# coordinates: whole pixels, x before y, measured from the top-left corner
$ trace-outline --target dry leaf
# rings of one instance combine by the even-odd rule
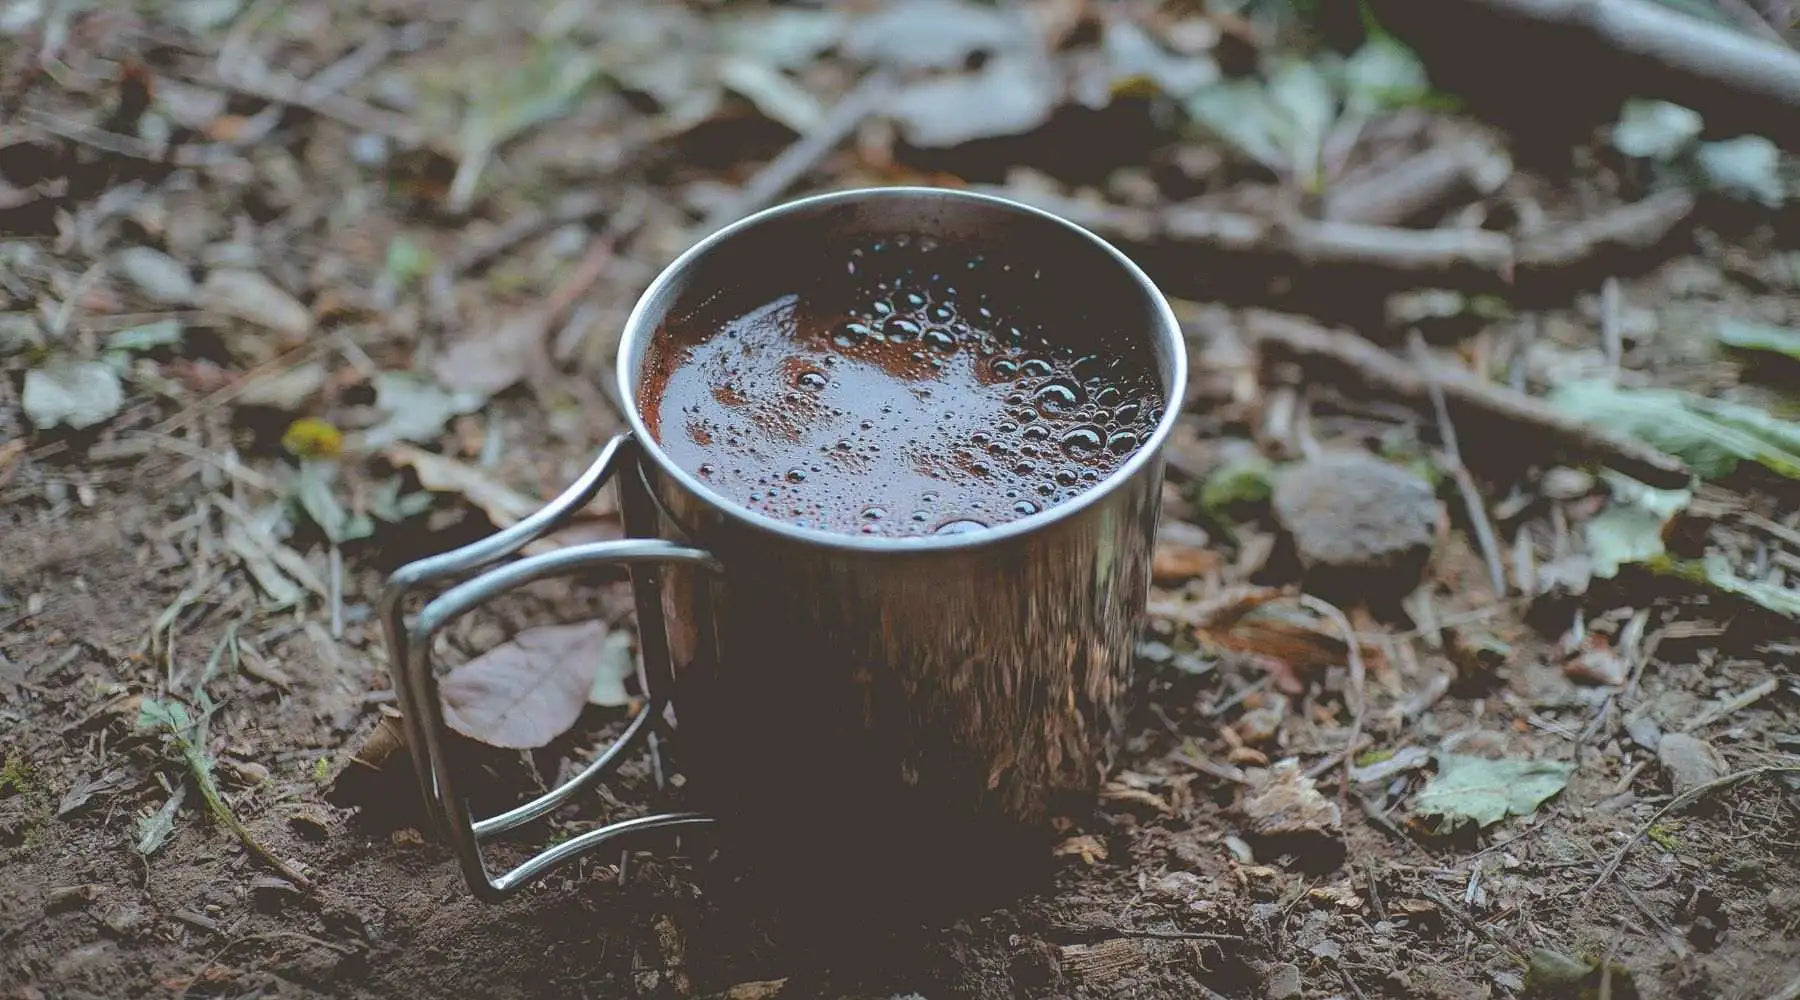
[[[310,311],[294,297],[259,273],[247,270],[219,269],[211,272],[199,289],[198,301],[206,309],[227,316],[243,320],[297,337],[305,335],[312,329],[313,321]]]
[[[507,527],[525,518],[542,506],[542,502],[527,496],[498,481],[484,469],[402,442],[387,449],[383,453],[393,464],[413,467],[423,488],[433,492],[458,494],[483,511],[497,528]]]
[[[537,367],[547,364],[546,337],[554,315],[549,309],[539,309],[513,316],[490,331],[473,333],[455,342],[434,361],[431,371],[440,383],[453,390],[490,397],[512,386]]]
[[[448,726],[459,733],[491,746],[515,749],[532,749],[544,746],[571,727],[586,704],[593,680],[595,663],[608,629],[599,622],[587,622],[528,629],[450,672],[439,688]]]
[[[1341,835],[1341,814],[1337,805],[1319,793],[1313,780],[1307,777],[1295,760],[1283,760],[1273,767],[1267,780],[1243,800],[1242,810],[1248,822],[1248,832],[1259,837],[1281,837],[1299,834],[1311,834],[1335,839]]]
[[[1104,843],[1092,834],[1084,834],[1071,837],[1059,844],[1054,851],[1057,856],[1079,856],[1085,864],[1093,865],[1108,858],[1109,853]]]

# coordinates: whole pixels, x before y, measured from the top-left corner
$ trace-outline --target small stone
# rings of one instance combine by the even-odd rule
[[[1306,461],[1282,473],[1275,486],[1272,501],[1276,517],[1293,539],[1298,556],[1308,569],[1365,597],[1372,588],[1401,594],[1411,590],[1430,555],[1442,511],[1431,485],[1407,470],[1360,452],[1341,452]]]
[[[1153,884],[1152,890],[1157,896],[1181,902],[1191,901],[1203,893],[1206,885],[1205,880],[1192,872],[1176,871],[1168,874]]]
[[[1282,963],[1271,969],[1265,983],[1265,996],[1270,1000],[1292,1000],[1302,995],[1302,979],[1301,972],[1297,966],[1291,963]]]
[[[25,375],[21,404],[26,416],[40,429],[62,424],[78,430],[104,422],[118,413],[124,403],[124,390],[118,373],[104,362],[55,360],[41,368],[29,370]]]
[[[1583,470],[1567,467],[1555,467],[1546,472],[1539,484],[1539,492],[1547,498],[1557,500],[1572,500],[1588,495],[1595,488],[1595,479],[1593,475]]]
[[[1678,795],[1723,776],[1726,766],[1719,753],[1709,742],[1683,733],[1670,732],[1663,734],[1657,747],[1657,755],[1670,779],[1672,790]]]
[[[113,933],[122,937],[129,935],[144,923],[144,913],[142,907],[135,904],[125,903],[107,909],[102,916],[102,921]]]
[[[1234,860],[1243,865],[1253,865],[1256,861],[1253,849],[1243,839],[1233,835],[1229,835],[1224,838],[1223,842]]]
[[[124,249],[113,257],[112,262],[117,271],[146,297],[156,302],[171,305],[181,305],[192,301],[199,290],[186,266],[163,252],[149,247],[138,246]]]

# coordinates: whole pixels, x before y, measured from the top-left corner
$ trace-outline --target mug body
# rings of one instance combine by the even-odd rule
[[[674,540],[712,553],[723,573],[680,566],[635,570],[646,653],[665,642],[679,733],[677,754],[695,804],[721,817],[731,838],[753,841],[757,857],[789,855],[813,865],[840,853],[849,865],[875,847],[936,866],[947,857],[1006,857],[1021,840],[1045,835],[1049,818],[1089,806],[1120,735],[1130,681],[1133,637],[1145,606],[1162,474],[1161,450],[1183,395],[1186,356],[1179,329],[1165,301],[1137,268],[1098,238],[1053,216],[997,198],[931,189],[889,188],[819,196],[758,214],[705,240],[672,265],[644,295],[628,324],[619,351],[620,388],[639,447],[636,469],[622,478],[628,535]],[[1056,308],[1138,337],[1154,359],[1166,407],[1154,431],[1112,475],[1073,499],[1018,520],[967,534],[899,538],[838,534],[779,521],[739,506],[672,462],[645,428],[640,397],[644,352],[662,322],[716,302],[723,288],[775,293],[817,251],[850,240],[896,233],[958,243],[1042,269]]]

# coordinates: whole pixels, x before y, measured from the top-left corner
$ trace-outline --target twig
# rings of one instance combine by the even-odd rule
[[[1508,947],[1493,931],[1470,916],[1457,904],[1434,888],[1426,885],[1418,885],[1412,890],[1437,905],[1440,909],[1489,942],[1504,947]]]
[[[235,398],[260,379],[286,371],[305,363],[330,349],[334,342],[328,338],[314,338],[298,345],[240,375],[229,384],[218,389],[199,400],[187,405],[151,428],[151,432],[164,432],[188,420],[217,408]]]
[[[187,167],[204,167],[220,161],[222,157],[190,147],[159,148],[137,137],[108,131],[26,108],[19,111],[19,118],[33,127],[67,140],[86,145],[103,152],[153,163]]]
[[[1625,841],[1595,880],[1583,894],[1584,901],[1590,898],[1619,868],[1631,850],[1663,817],[1715,791],[1732,786],[1749,779],[1780,774],[1800,774],[1800,765],[1772,765],[1746,769],[1696,786],[1676,796],[1658,810]]]
[[[1620,313],[1622,308],[1620,285],[1616,277],[1608,277],[1602,285],[1600,304],[1600,320],[1602,343],[1611,378],[1616,379],[1621,367],[1623,350]]]
[[[1425,4],[1401,0],[1383,0],[1374,10],[1384,23],[1394,23],[1389,14],[1414,14],[1414,27],[1431,34],[1413,41],[1426,47],[1439,36],[1447,39],[1439,53],[1445,58],[1458,58],[1454,38],[1465,39],[1465,46],[1488,45],[1488,25],[1525,25],[1538,28],[1535,36],[1518,40],[1562,53],[1556,62],[1583,75],[1570,79],[1598,80],[1617,93],[1663,98],[1699,111],[1709,124],[1747,125],[1787,145],[1800,139],[1800,53],[1781,45],[1649,0],[1466,0]]]
[[[1678,732],[1689,733],[1714,723],[1748,707],[1775,691],[1780,684],[1772,677],[1742,692],[1701,712],[1680,726]]]
[[[1505,424],[1509,429],[1529,431],[1542,442],[1567,451],[1579,458],[1601,462],[1647,484],[1666,489],[1683,488],[1691,481],[1689,469],[1679,460],[1637,440],[1569,418],[1536,398],[1474,377],[1458,369],[1438,368],[1432,373],[1456,419]],[[1421,371],[1352,333],[1327,329],[1300,318],[1254,310],[1244,313],[1245,325],[1258,347],[1265,365],[1292,361],[1316,376],[1349,377],[1371,388],[1421,404],[1429,403],[1429,381]]]
[[[212,774],[210,765],[199,746],[186,733],[175,731],[174,736],[183,760],[210,811],[216,820],[230,830],[251,853],[303,892],[313,892],[314,883],[260,842],[235,814],[223,797]]]
[[[1340,813],[1347,809],[1352,767],[1365,722],[1367,707],[1366,680],[1366,668],[1362,657],[1356,632],[1343,612],[1334,605],[1313,595],[1303,593],[1296,596],[1298,603],[1331,620],[1339,629],[1345,641],[1351,693],[1353,697],[1351,729],[1343,753],[1339,797]]]
[[[1410,333],[1410,348],[1416,365],[1424,374],[1427,388],[1436,417],[1446,466],[1460,493],[1488,570],[1490,581],[1496,596],[1504,597],[1507,592],[1507,582],[1497,539],[1482,496],[1462,460],[1457,437],[1437,374],[1437,367],[1430,358],[1421,335],[1415,330]]]
[[[1693,194],[1681,189],[1669,189],[1570,225],[1554,228],[1545,233],[1519,240],[1517,251],[1517,263],[1521,272],[1544,272],[1577,268],[1607,252],[1646,250],[1663,241],[1692,214],[1696,204]]]
[[[1418,230],[1291,217],[1278,220],[1191,205],[1178,205],[1156,212],[1003,188],[989,189],[1053,212],[1109,238],[1125,243],[1152,246],[1167,244],[1237,254],[1275,256],[1318,267],[1357,266],[1391,272],[1411,280],[1428,280],[1441,284],[1500,289],[1510,280],[1513,264],[1513,241],[1504,234],[1476,229]]]
[[[260,72],[254,77],[239,68],[228,73],[182,74],[189,82],[308,111],[313,114],[336,121],[355,130],[382,135],[404,148],[418,148],[430,144],[434,150],[447,156],[455,156],[455,149],[446,141],[433,139],[416,123],[404,115],[378,108],[339,94],[312,94],[306,83],[286,75]]]
[[[749,215],[775,200],[796,183],[847,137],[887,99],[894,81],[886,71],[878,70],[869,74],[824,116],[813,130],[785,149],[762,168],[734,195],[708,213],[701,228],[709,232]]]
[[[1435,145],[1404,160],[1375,169],[1333,187],[1324,202],[1322,214],[1326,220],[1371,225],[1399,225],[1466,192],[1485,194],[1497,188],[1511,172],[1507,158],[1471,138]]]
[[[581,222],[606,213],[610,207],[619,204],[620,198],[614,193],[580,193],[566,199],[551,210],[526,213],[504,224],[488,239],[469,243],[448,262],[450,273],[459,276],[480,269],[518,244],[557,227]]]

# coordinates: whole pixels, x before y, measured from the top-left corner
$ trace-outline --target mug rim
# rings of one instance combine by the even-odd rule
[[[644,455],[691,493],[740,524],[793,541],[845,551],[904,553],[973,550],[1026,536],[1076,516],[1137,476],[1160,452],[1179,418],[1186,387],[1188,363],[1185,339],[1168,300],[1137,264],[1099,235],[1056,214],[1005,197],[956,189],[904,185],[854,188],[794,199],[761,210],[712,232],[668,264],[637,299],[623,327],[615,363],[618,393],[632,434]],[[751,510],[726,496],[675,463],[645,426],[634,386],[635,369],[641,360],[638,342],[656,334],[649,312],[670,285],[699,261],[737,235],[789,213],[857,200],[920,197],[945,198],[983,205],[1045,221],[1075,234],[1106,254],[1150,300],[1158,336],[1169,342],[1171,374],[1164,411],[1153,431],[1115,471],[1076,496],[1031,515],[976,531],[944,535],[890,536],[854,534],[804,527]]]

